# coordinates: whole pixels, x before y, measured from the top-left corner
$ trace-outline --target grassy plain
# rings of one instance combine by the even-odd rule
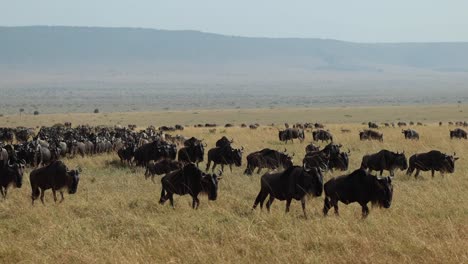
[[[421,179],[415,180],[398,171],[394,183],[394,200],[390,209],[372,208],[367,220],[361,220],[359,205],[340,206],[341,216],[322,217],[323,197],[309,199],[307,206],[309,219],[303,219],[299,202],[293,202],[290,214],[284,214],[284,202],[275,201],[270,214],[265,211],[250,211],[259,189],[260,175],[242,176],[245,166],[226,171],[220,186],[218,200],[210,203],[203,195],[199,210],[192,210],[190,196],[175,197],[176,208],[158,205],[161,184],[157,178],[156,184],[144,179],[144,169],[121,166],[115,154],[64,160],[70,167],[81,166],[84,170],[76,195],[66,195],[64,203],[54,204],[50,190],[46,194],[46,205],[30,205],[29,169],[21,189],[10,189],[8,198],[0,203],[0,263],[7,263],[214,263],[464,263],[468,263],[468,205],[465,200],[468,189],[468,166],[466,160],[468,153],[468,140],[449,140],[447,124],[440,127],[434,122],[467,119],[467,106],[439,106],[435,107],[385,107],[342,109],[233,110],[156,113],[74,114],[67,115],[9,116],[0,118],[0,126],[27,126],[48,125],[69,120],[75,125],[82,123],[97,124],[128,124],[147,125],[239,122],[268,124],[298,121],[327,122],[327,127],[335,136],[336,142],[351,150],[350,170],[359,167],[362,155],[375,152],[383,148],[405,152],[408,157],[414,153],[437,149],[449,153],[456,152],[461,158],[456,165],[456,173],[441,177],[439,173],[432,179],[429,173],[423,173]],[[309,131],[306,135],[306,141],[286,144],[278,142],[276,128],[263,126],[256,130],[244,128],[218,128],[214,134],[206,128],[186,128],[181,134],[204,138],[210,148],[223,135],[234,138],[236,146],[245,146],[245,153],[268,147],[295,153],[295,164],[301,163],[306,143],[312,139]],[[383,128],[385,142],[360,142],[357,133],[363,128],[362,121],[398,121],[424,121],[425,126],[414,127],[421,135],[420,141],[404,141],[400,128]],[[342,172],[326,173],[326,179],[342,174]],[[341,133],[342,128],[351,129],[351,133]]]

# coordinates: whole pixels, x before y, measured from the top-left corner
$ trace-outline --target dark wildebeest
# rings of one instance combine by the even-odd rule
[[[328,131],[322,130],[312,131],[313,140],[316,141],[317,141],[321,140],[322,142],[325,141],[333,141],[333,137],[331,133]]]
[[[325,195],[323,212],[325,216],[333,205],[336,215],[339,215],[338,208],[338,202],[340,201],[345,204],[356,202],[360,204],[362,208],[362,215],[364,219],[369,213],[368,203],[377,204],[382,207],[389,208],[391,205],[393,193],[393,187],[390,177],[379,178],[370,174],[366,171],[362,169],[358,169],[348,175],[345,175],[330,179],[324,186]]]
[[[275,199],[282,201],[286,200],[286,213],[289,212],[290,206],[292,199],[299,200],[301,201],[302,208],[305,218],[307,218],[305,204],[306,206],[306,195],[310,194],[317,197],[321,196],[323,189],[323,176],[320,170],[316,168],[306,169],[299,166],[293,166],[281,172],[275,173],[267,173],[262,176],[261,181],[261,189],[254,202],[253,209],[255,209],[259,203],[261,208],[263,208],[263,203],[269,195],[269,199],[266,205],[268,212],[270,209],[271,205]]]
[[[247,156],[247,167],[243,174],[251,175],[256,168],[258,168],[257,173],[260,173],[263,168],[268,168],[266,169],[274,170],[281,167],[286,168],[293,166],[292,157],[284,152],[281,152],[266,148],[264,150],[258,151],[252,153]]]
[[[198,168],[199,163],[203,161],[204,159],[204,147],[206,147],[206,144],[202,143],[202,141],[194,138],[193,137],[190,139],[185,141],[184,143],[185,147],[181,148],[178,152],[178,161],[186,163],[195,163]]]
[[[398,122],[397,124],[399,127],[406,126],[408,125],[404,122]]]
[[[303,141],[305,137],[304,132],[304,130],[300,129],[289,128],[282,131],[279,131],[279,139],[280,141],[284,141],[287,143],[290,139],[293,143],[293,139],[299,139],[301,143]]]
[[[433,178],[435,171],[440,171],[441,174],[448,173],[453,173],[455,169],[455,161],[460,159],[454,155],[448,155],[436,150],[433,150],[426,153],[422,153],[411,156],[409,160],[409,167],[407,171],[407,175],[411,176],[411,175],[416,168],[415,179],[419,176],[420,171],[431,171]]]
[[[64,188],[67,188],[70,195],[76,193],[79,181],[79,177],[80,169],[74,170],[68,170],[65,164],[61,161],[55,161],[47,166],[37,169],[33,170],[30,174],[30,180],[32,191],[32,204],[34,204],[34,201],[40,196],[41,201],[44,205],[44,194],[46,189],[52,189],[54,199],[55,203],[57,200],[56,191],[59,191],[61,195],[60,203],[64,200],[63,191]]]
[[[394,176],[394,169],[406,170],[408,167],[407,159],[404,153],[397,153],[389,151],[384,149],[374,154],[368,155],[363,156],[361,164],[361,169],[368,169],[369,172],[376,171],[380,171],[380,175],[382,176],[384,170],[389,171],[391,176]]]
[[[319,146],[317,146],[312,143],[311,143],[307,145],[305,149],[306,153],[311,152],[317,151],[321,150],[319,148]]]
[[[379,132],[371,130],[364,130],[359,133],[360,140],[378,140],[382,142],[383,140],[383,134]]]
[[[372,129],[378,129],[379,127],[376,123],[372,122],[368,122],[368,127]]]
[[[323,129],[324,127],[324,125],[320,123],[315,123],[314,126],[316,129],[320,129],[318,128]]]
[[[224,171],[224,165],[229,165],[230,170],[232,173],[232,164],[235,164],[239,168],[242,164],[242,159],[243,147],[240,149],[234,149],[230,146],[225,147],[219,147],[213,148],[208,151],[208,161],[206,171],[208,171],[212,161],[213,163],[212,172],[218,164],[221,164],[221,170]]]
[[[322,150],[323,151],[308,152],[304,158],[303,161],[303,167],[307,169],[315,168],[319,168],[321,170],[326,171],[328,170],[328,166],[330,155]]]
[[[162,187],[161,195],[159,203],[164,204],[169,199],[171,206],[174,207],[173,194],[183,195],[188,194],[192,197],[192,208],[196,209],[199,205],[199,201],[198,196],[200,193],[204,193],[208,194],[208,199],[213,201],[217,199],[218,182],[221,178],[221,172],[219,175],[213,174],[207,174],[203,172],[193,164],[186,164],[183,168],[167,174],[161,179]]]
[[[231,144],[232,144],[234,140],[233,139],[229,140],[226,136],[224,136],[216,142],[216,147],[222,147],[231,146]]]
[[[419,136],[418,132],[415,132],[417,131],[410,129],[406,129],[408,130],[402,130],[402,134],[404,134],[406,140],[407,139],[419,140]]]
[[[163,159],[155,163],[149,163],[146,169],[145,174],[145,179],[149,179],[149,176],[154,183],[154,176],[157,175],[162,175],[182,168],[183,167],[183,163],[169,159]]]
[[[12,164],[8,163],[8,164],[4,166],[0,166],[0,192],[3,198],[6,199],[8,188],[9,186],[14,184],[16,188],[21,188],[22,184],[23,174],[26,162],[24,161],[20,161],[22,162]]]
[[[460,139],[465,138],[463,139],[467,139],[467,132],[464,130],[460,128],[456,128],[458,129],[452,130],[454,131],[450,130],[450,139],[456,138]]]
[[[135,145],[133,144],[128,144],[128,146],[121,148],[117,151],[117,153],[120,159],[122,164],[126,163],[131,164],[136,150],[137,149]]]
[[[341,152],[337,155],[331,155],[329,159],[328,166],[328,167],[330,170],[337,169],[344,171],[348,170],[349,162],[349,156],[350,152],[348,149],[348,152]]]

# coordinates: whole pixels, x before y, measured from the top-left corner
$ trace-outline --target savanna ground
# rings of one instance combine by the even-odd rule
[[[350,171],[359,167],[362,155],[385,149],[405,152],[408,157],[415,153],[436,149],[449,153],[456,152],[461,158],[456,163],[456,172],[443,177],[437,173],[433,179],[427,171],[418,179],[406,176],[404,172],[398,171],[394,180],[393,206],[389,209],[372,208],[368,218],[362,221],[360,207],[356,204],[346,206],[340,203],[340,218],[330,214],[327,218],[322,217],[323,197],[309,199],[307,205],[309,219],[303,219],[299,201],[293,202],[290,214],[284,214],[285,202],[275,201],[271,213],[250,210],[260,187],[260,175],[244,176],[246,154],[267,147],[295,153],[294,164],[301,164],[305,146],[311,139],[311,133],[307,131],[305,143],[279,143],[276,128],[262,125],[257,131],[239,127],[229,128],[218,127],[215,133],[210,133],[208,128],[187,127],[181,134],[205,139],[210,149],[222,135],[235,139],[235,146],[244,146],[245,152],[242,167],[235,167],[231,173],[227,168],[219,188],[218,201],[210,202],[202,195],[199,210],[192,210],[190,196],[175,196],[175,210],[168,203],[162,207],[158,203],[161,187],[158,177],[155,183],[144,179],[144,169],[122,166],[115,154],[64,160],[71,167],[79,166],[84,169],[76,195],[66,195],[64,203],[54,204],[50,189],[46,194],[46,206],[38,202],[31,207],[28,169],[21,189],[10,189],[8,198],[0,203],[0,263],[127,263],[131,262],[150,263],[419,263],[468,263],[468,206],[465,200],[468,189],[467,140],[449,140],[448,120],[467,120],[467,106],[461,106],[300,109],[198,111],[192,112],[86,114],[23,116],[6,116],[0,118],[0,126],[26,126],[51,125],[58,122],[70,121],[74,124],[109,124],[165,125],[215,122],[219,124],[239,122],[268,124],[298,121],[325,122],[328,129],[334,134],[336,142],[351,150]],[[384,142],[359,141],[358,131],[365,127],[360,122],[370,120],[379,122],[390,121],[421,121],[426,125],[413,127],[422,135],[420,141],[405,141],[400,128],[382,128]],[[330,172],[325,175],[325,181],[344,172]],[[342,128],[349,128],[352,133],[341,133]],[[440,120],[446,123],[441,127],[437,124]]]

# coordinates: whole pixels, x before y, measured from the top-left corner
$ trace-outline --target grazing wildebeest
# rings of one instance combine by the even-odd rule
[[[4,148],[0,148],[0,167],[3,167],[7,165],[9,160],[9,156],[7,150]]]
[[[314,126],[316,129],[323,129],[324,127],[324,125],[320,123],[315,123]]]
[[[312,143],[311,143],[307,145],[305,149],[306,153],[311,152],[317,151],[321,150],[319,148],[319,146],[317,146]]]
[[[216,142],[216,147],[222,147],[231,146],[231,145],[234,141],[233,139],[229,140],[226,136],[223,136],[222,138],[217,141]]]
[[[399,127],[406,126],[408,125],[404,122],[398,122],[397,124]]]
[[[452,130],[454,131],[450,130],[450,139],[456,138],[460,139],[465,138],[463,139],[467,139],[467,132],[464,130],[460,128],[456,128],[458,129]]]
[[[162,175],[182,168],[183,167],[183,163],[178,161],[176,161],[169,159],[163,159],[155,163],[149,163],[146,169],[145,174],[145,179],[149,179],[149,176],[154,183],[154,176],[157,175]]]
[[[267,148],[251,153],[247,157],[247,167],[243,174],[251,175],[256,168],[258,168],[257,173],[260,173],[263,168],[268,168],[266,169],[274,170],[281,167],[286,168],[293,166],[292,157],[285,153],[286,152],[281,152]]]
[[[382,176],[384,170],[389,171],[391,176],[394,176],[394,169],[406,170],[408,167],[407,159],[404,153],[397,153],[384,149],[374,154],[368,155],[363,156],[361,164],[361,169],[368,169],[369,172],[376,171],[380,171],[380,175]]]
[[[199,205],[199,201],[198,196],[200,193],[204,193],[208,194],[208,199],[213,201],[217,199],[218,182],[221,178],[221,172],[219,175],[213,174],[207,174],[203,172],[193,164],[187,164],[181,169],[168,173],[161,179],[162,187],[161,195],[159,203],[164,204],[169,199],[171,206],[174,207],[173,194],[183,195],[188,194],[192,196],[192,208],[196,209]]]
[[[406,140],[407,139],[419,140],[419,136],[418,132],[415,132],[417,131],[410,129],[406,129],[408,130],[402,130],[402,134],[404,134]]]
[[[368,122],[368,127],[372,129],[378,129],[379,127],[376,123],[372,122]]]
[[[393,193],[393,187],[390,177],[379,178],[368,173],[366,170],[358,169],[348,175],[345,175],[330,179],[324,186],[325,195],[323,212],[325,216],[333,205],[336,215],[339,215],[338,208],[338,202],[340,201],[345,204],[356,202],[360,204],[362,208],[362,215],[364,219],[369,213],[368,202],[378,205],[385,208],[389,208],[391,205]]]
[[[319,151],[311,152],[307,153],[303,160],[303,167],[307,169],[316,168],[320,169],[321,170],[326,171],[328,170],[328,166],[330,155],[326,152],[322,150],[323,151]]]
[[[22,162],[12,164],[8,163],[8,164],[4,166],[0,166],[0,192],[3,198],[6,199],[8,188],[9,186],[14,184],[16,188],[21,188],[22,184],[23,174],[25,166],[25,161],[20,161]]]
[[[263,208],[263,203],[269,195],[269,199],[266,205],[268,212],[270,209],[271,205],[275,199],[282,201],[286,200],[286,213],[289,212],[290,206],[292,199],[299,200],[301,201],[302,208],[305,218],[307,218],[305,204],[306,206],[306,195],[310,194],[317,197],[321,196],[323,189],[323,176],[320,170],[316,168],[306,169],[299,166],[293,166],[281,172],[275,173],[266,173],[261,178],[261,188],[252,208],[255,209],[259,203],[261,208]]]
[[[79,174],[82,169],[72,170],[68,170],[67,166],[61,161],[55,161],[47,166],[37,169],[33,170],[30,174],[30,180],[32,192],[31,198],[34,205],[34,201],[40,196],[41,201],[44,205],[44,194],[46,189],[52,189],[54,199],[55,203],[57,200],[56,191],[59,191],[61,195],[60,203],[64,200],[63,191],[64,188],[67,188],[70,195],[76,193],[79,181]]]
[[[217,147],[213,148],[208,151],[208,161],[206,171],[208,171],[212,161],[213,163],[212,172],[219,163],[221,166],[221,170],[224,171],[224,165],[229,165],[230,170],[232,173],[232,164],[235,164],[235,166],[240,167],[242,164],[242,159],[243,147],[240,149],[233,149],[230,145],[225,147]]]
[[[293,143],[293,139],[299,139],[301,143],[303,141],[305,137],[304,132],[304,130],[300,129],[288,128],[282,131],[279,131],[279,140],[281,141],[285,141],[287,144],[287,141],[291,140]]]
[[[383,134],[379,132],[371,130],[364,130],[359,133],[360,140],[378,140],[382,142],[383,140]]]
[[[330,170],[337,169],[344,171],[348,170],[349,162],[349,156],[350,152],[348,149],[348,152],[341,152],[337,155],[331,155],[329,159],[328,166],[328,167]]]
[[[419,176],[420,171],[431,171],[433,178],[435,171],[440,171],[441,174],[448,173],[453,173],[455,169],[455,161],[459,159],[456,155],[448,155],[436,150],[434,150],[424,153],[416,154],[410,157],[409,162],[409,166],[406,174],[410,176],[416,168],[415,179]]]
[[[333,137],[331,133],[328,131],[322,130],[312,131],[313,140],[316,141],[317,141],[321,140],[322,142],[325,141],[333,141]]]

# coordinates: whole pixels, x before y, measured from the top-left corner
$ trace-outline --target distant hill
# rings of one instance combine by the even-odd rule
[[[172,31],[148,29],[124,28],[62,27],[34,26],[30,27],[0,27],[0,65],[40,65],[44,67],[77,64],[110,64],[143,63],[148,64],[170,63],[207,64],[211,65],[231,63],[281,64],[285,67],[291,66],[303,68],[308,70],[371,71],[389,67],[406,67],[427,69],[439,71],[468,71],[468,43],[399,43],[389,44],[353,43],[334,40],[316,39],[285,39],[234,37],[193,31]]]

